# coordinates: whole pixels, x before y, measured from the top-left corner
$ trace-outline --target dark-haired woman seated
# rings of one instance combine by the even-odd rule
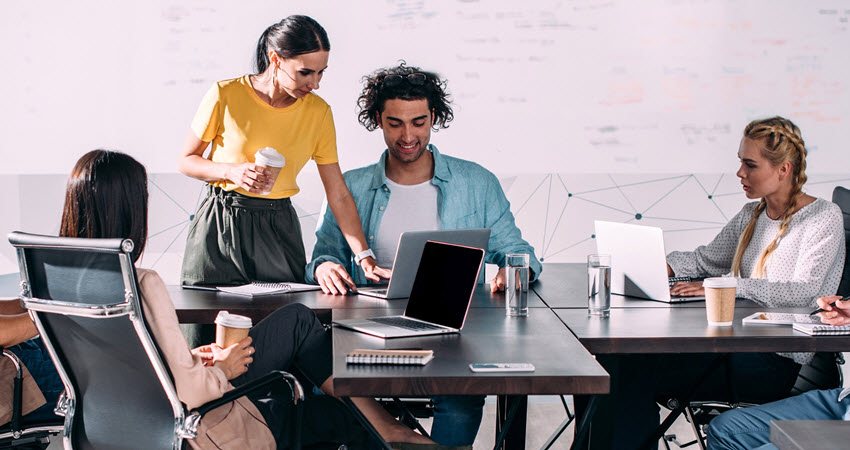
[[[172,373],[179,398],[190,409],[220,397],[231,388],[251,381],[273,370],[289,370],[295,366],[312,382],[328,395],[312,397],[304,403],[303,443],[358,440],[364,433],[343,404],[332,397],[332,367],[330,338],[313,312],[302,305],[295,304],[281,308],[254,326],[246,339],[225,349],[212,344],[190,350],[179,327],[175,310],[161,278],[153,270],[137,269],[140,292],[151,330]],[[137,244],[132,256],[136,261],[144,250],[147,232],[147,178],[145,168],[130,156],[118,152],[95,150],[84,155],[76,164],[69,180],[60,232],[61,236],[95,238],[130,238]],[[243,397],[206,415],[201,422],[197,439],[189,442],[195,448],[234,448],[285,448],[291,437],[291,401]],[[353,398],[354,402],[386,441],[430,444],[434,442],[402,425],[386,413],[373,398]],[[212,364],[204,364],[204,359],[212,359]]]

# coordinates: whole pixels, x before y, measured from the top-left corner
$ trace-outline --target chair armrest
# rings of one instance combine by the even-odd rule
[[[206,403],[193,410],[193,414],[197,412],[201,417],[210,411],[223,405],[231,402],[243,396],[267,387],[279,382],[284,381],[288,384],[292,393],[294,403],[304,400],[304,393],[300,384],[294,376],[284,371],[273,371],[251,382],[227,392],[220,398]]]
[[[178,433],[183,438],[193,439],[197,437],[197,428],[201,419],[205,414],[214,409],[231,402],[243,396],[258,390],[266,388],[278,382],[285,381],[289,386],[292,393],[293,401],[296,404],[304,399],[304,392],[300,384],[294,376],[284,371],[273,371],[251,382],[229,391],[218,399],[206,403],[192,410],[186,417]],[[300,422],[298,426],[300,430]]]
[[[16,373],[13,384],[13,400],[12,415],[10,423],[10,428],[13,433],[20,432],[20,420],[22,416],[22,393],[23,389],[22,385],[23,377],[22,364],[19,358],[12,352],[0,347],[0,352],[4,356],[10,359],[16,368]]]

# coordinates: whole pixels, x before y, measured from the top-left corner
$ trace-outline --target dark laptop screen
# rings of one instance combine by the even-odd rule
[[[482,249],[428,241],[425,245],[405,313],[406,316],[454,328],[461,328],[476,284],[484,253]]]

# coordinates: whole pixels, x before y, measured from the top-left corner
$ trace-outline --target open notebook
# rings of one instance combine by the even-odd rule
[[[218,291],[231,294],[247,296],[257,296],[316,290],[321,288],[317,285],[294,283],[268,282],[253,282],[249,284],[237,286],[225,286],[215,287]]]
[[[836,326],[822,324],[793,323],[793,329],[810,335],[850,335],[850,325]]]

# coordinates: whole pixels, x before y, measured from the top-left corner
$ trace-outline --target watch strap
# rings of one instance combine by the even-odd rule
[[[368,257],[370,257],[375,258],[375,254],[371,248],[369,248],[359,253],[354,257],[354,261],[356,265],[360,265],[360,262],[364,259]]]

